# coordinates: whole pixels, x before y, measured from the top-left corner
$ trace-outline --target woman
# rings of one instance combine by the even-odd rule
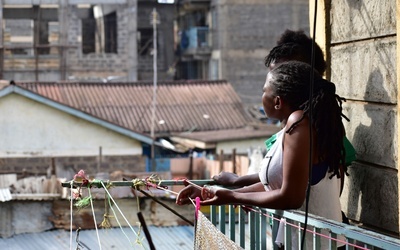
[[[294,61],[290,61],[278,65],[268,73],[263,90],[262,100],[265,112],[268,117],[280,120],[284,127],[277,135],[276,141],[262,162],[262,167],[255,184],[234,190],[205,188],[201,192],[193,186],[186,186],[179,194],[177,198],[177,204],[189,204],[189,198],[202,197],[201,205],[211,205],[234,204],[257,206],[275,209],[294,209],[301,208],[304,204],[309,175],[310,154],[312,164],[311,171],[312,171],[309,212],[330,219],[341,221],[341,214],[339,198],[340,186],[340,175],[339,166],[344,164],[345,158],[343,139],[345,132],[342,122],[342,99],[336,95],[334,84],[323,79],[316,71],[313,75],[314,79],[313,95],[311,105],[309,101],[311,66],[305,63]],[[312,146],[310,150],[310,138],[312,138]]]

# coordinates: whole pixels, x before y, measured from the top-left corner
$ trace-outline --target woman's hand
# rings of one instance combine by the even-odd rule
[[[234,191],[227,189],[222,188],[213,186],[205,186],[201,191],[201,197],[203,201],[199,204],[204,205],[221,205],[232,204],[233,202],[233,197]]]
[[[215,182],[216,180],[217,184],[225,186],[232,186],[236,183],[235,182],[239,177],[239,176],[235,174],[230,172],[226,172],[222,171],[221,173],[212,177]]]
[[[194,199],[197,197],[201,197],[201,190],[200,190],[192,185],[188,185],[180,191],[176,199],[176,204],[181,205],[191,204],[191,203],[190,199]]]

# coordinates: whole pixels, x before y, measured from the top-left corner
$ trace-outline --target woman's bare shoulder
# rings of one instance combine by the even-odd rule
[[[302,117],[304,113],[302,110],[297,110],[290,114],[290,116],[288,118],[287,123],[287,127],[289,128],[294,124],[298,122]],[[296,124],[296,128],[298,126],[303,126],[308,124],[308,119],[307,117],[303,117],[305,118],[298,124]]]

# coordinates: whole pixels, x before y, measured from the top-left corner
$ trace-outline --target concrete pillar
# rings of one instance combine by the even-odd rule
[[[318,0],[317,5],[316,34],[315,39],[316,43],[320,46],[325,56],[325,59],[327,63],[327,68],[325,74],[325,78],[329,80],[331,76],[330,61],[330,46],[329,42],[330,40],[330,27],[329,29],[330,21],[329,17],[330,15],[330,0]],[[309,0],[309,9],[310,31],[310,36],[313,37],[314,28],[315,0]]]
[[[59,26],[59,40],[60,48],[59,46],[60,62],[60,80],[66,80],[67,76],[67,52],[68,38],[68,16],[69,0],[59,0],[59,10],[58,14]]]
[[[128,54],[127,58],[128,78],[128,82],[137,81],[138,62],[137,43],[137,0],[127,0],[127,6],[129,15],[127,24],[128,24],[127,28],[128,38],[127,50]]]

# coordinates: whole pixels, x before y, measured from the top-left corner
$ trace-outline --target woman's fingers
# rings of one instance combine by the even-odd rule
[[[215,189],[212,187],[208,186],[204,186],[201,191],[201,197],[203,200],[212,199],[215,195]]]
[[[181,205],[188,204],[189,200],[188,198],[191,196],[192,191],[192,187],[190,185],[188,186],[187,186],[180,191],[176,199],[176,203],[179,205]]]
[[[201,202],[200,204],[203,206],[214,205],[221,205],[223,204],[219,204],[218,199],[217,195],[216,197],[215,195],[213,198],[202,201]]]
[[[176,203],[179,205],[181,205],[190,204],[191,202],[189,198],[193,199],[201,195],[199,190],[191,185],[187,186],[180,191],[176,199]]]

